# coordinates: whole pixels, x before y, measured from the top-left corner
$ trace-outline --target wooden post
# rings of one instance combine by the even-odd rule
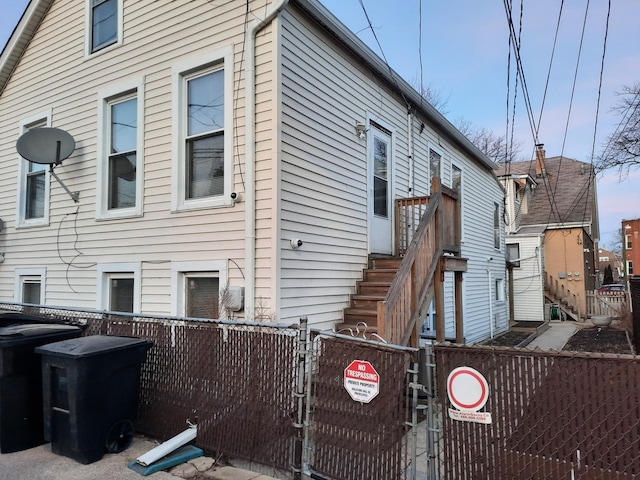
[[[464,332],[463,309],[462,283],[463,277],[463,273],[456,270],[455,275],[455,304],[456,338],[456,343],[460,344],[464,344]]]
[[[434,298],[436,318],[436,342],[445,342],[444,297],[444,290],[443,286],[444,278],[444,273],[441,258],[437,263],[434,279]],[[442,204],[437,207],[435,215],[435,246],[434,250],[435,254],[440,256],[443,242],[443,230],[444,224]],[[431,194],[432,199],[434,194],[440,191],[440,177],[432,177]]]

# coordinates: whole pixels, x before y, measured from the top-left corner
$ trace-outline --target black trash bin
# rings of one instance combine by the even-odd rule
[[[43,406],[41,360],[39,355],[34,352],[35,348],[44,344],[79,337],[83,331],[78,326],[28,323],[0,327],[0,452],[7,453],[27,449],[45,443],[43,432]]]
[[[37,348],[36,352],[42,355],[44,423],[44,438],[51,442],[54,453],[70,457],[83,464],[91,463],[101,459],[106,451],[117,453],[127,448],[133,439],[140,387],[140,371],[152,342],[134,337],[97,335],[48,344]]]
[[[30,323],[57,323],[54,321],[50,322],[44,318],[18,312],[12,312],[6,311],[0,313],[0,327],[4,327],[14,325]]]

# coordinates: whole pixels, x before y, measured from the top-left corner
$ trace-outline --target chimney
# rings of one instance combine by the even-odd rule
[[[546,177],[545,157],[546,153],[544,149],[544,144],[536,144],[536,177]]]

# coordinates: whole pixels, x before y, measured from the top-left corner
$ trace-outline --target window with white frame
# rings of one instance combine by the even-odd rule
[[[16,302],[31,304],[44,304],[45,296],[45,278],[46,270],[43,268],[35,269],[16,269],[15,275],[14,298]]]
[[[434,177],[441,178],[441,162],[442,158],[441,154],[432,149],[429,150],[430,174],[430,179],[431,181]]]
[[[176,135],[174,180],[173,199],[174,209],[183,209],[229,205],[232,181],[231,146],[231,135],[229,131],[231,120],[230,96],[232,89],[231,68],[225,68],[225,64],[231,64],[230,50],[218,53],[218,60],[205,66],[193,65],[194,61],[188,61],[174,68],[174,82],[177,92],[174,118],[178,118]],[[197,61],[202,62],[202,57],[198,57]]]
[[[500,221],[500,206],[498,203],[494,203],[494,242],[494,249],[500,249],[501,230]]]
[[[179,316],[198,318],[216,319],[221,317],[220,309],[225,307],[221,303],[221,291],[226,288],[226,261],[207,261],[205,262],[177,262],[172,265],[172,289],[175,293],[172,302],[172,314]]]
[[[103,50],[110,46],[122,43],[123,7],[123,0],[87,0],[87,54],[92,54]]]
[[[140,311],[140,263],[127,263],[125,264],[104,264],[98,266],[98,299],[97,303],[98,309],[111,311],[132,313]]]
[[[495,300],[498,301],[504,301],[505,299],[504,279],[495,279]]]
[[[128,93],[111,95],[111,91],[102,93],[99,102],[99,117],[102,123],[99,136],[98,156],[99,160],[97,212],[98,218],[122,217],[142,214],[142,183],[143,179],[142,158],[142,128],[139,128],[142,116],[140,96],[142,95],[142,85],[135,85]]]
[[[48,166],[27,161],[20,156],[19,163],[17,214],[19,227],[48,225],[49,201],[50,175]],[[44,113],[21,123],[21,134],[37,128],[48,127],[50,123],[50,113]]]

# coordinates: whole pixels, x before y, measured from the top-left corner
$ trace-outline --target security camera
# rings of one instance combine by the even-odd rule
[[[487,261],[493,261],[493,257],[489,256],[488,258],[487,256]]]
[[[241,193],[237,192],[232,192],[230,195],[231,200],[235,203],[238,202],[242,201],[242,197]]]
[[[295,249],[296,249],[302,246],[303,244],[302,240],[298,239],[291,239],[290,242],[292,248]]]

